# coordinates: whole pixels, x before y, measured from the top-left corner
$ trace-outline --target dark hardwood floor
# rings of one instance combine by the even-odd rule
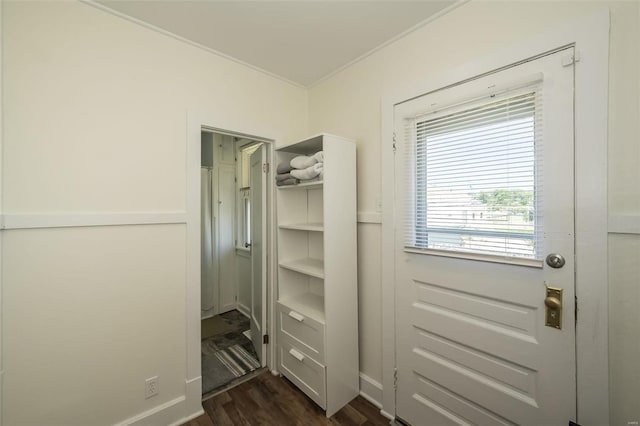
[[[299,425],[309,426],[320,425],[357,425],[376,426],[389,425],[389,420],[380,415],[379,409],[360,396],[355,399],[328,420],[324,412],[317,405],[285,378],[273,376],[270,372],[266,371],[252,379],[213,397],[203,402],[204,414],[182,426],[255,425],[274,425],[278,426]]]

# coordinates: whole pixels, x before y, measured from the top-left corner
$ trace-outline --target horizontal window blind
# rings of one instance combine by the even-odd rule
[[[472,105],[460,106],[454,111],[425,115],[407,121],[405,138],[407,158],[406,167],[408,204],[406,208],[405,244],[407,248],[445,250],[534,259],[538,258],[537,249],[541,232],[541,197],[537,190],[537,176],[541,176],[541,162],[538,154],[542,144],[541,123],[541,96],[536,90],[530,88],[517,94],[504,94],[501,99],[489,97]]]

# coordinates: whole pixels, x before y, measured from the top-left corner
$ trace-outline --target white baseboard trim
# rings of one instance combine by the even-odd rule
[[[184,404],[186,400],[186,396],[181,396],[179,397],[164,403],[115,425],[118,426],[140,426],[170,424],[175,423],[184,417]]]
[[[640,234],[640,215],[610,215],[608,219],[608,233],[633,234]]]
[[[390,420],[390,421],[394,421],[395,420],[395,416],[383,410],[380,410],[380,414],[384,417]]]
[[[360,386],[360,395],[375,406],[380,409],[382,409],[382,393],[383,389],[382,384],[373,379],[364,373],[360,373],[360,380],[359,378]]]
[[[204,414],[201,399],[201,376],[192,379],[186,380],[186,395],[181,396],[166,402],[117,424],[116,426],[153,426],[162,425],[179,426],[203,414]]]
[[[54,213],[32,214],[3,214],[0,228],[4,230],[44,228],[75,227],[116,226],[135,225],[178,224],[187,224],[187,216],[186,212],[166,212],[160,213],[142,212],[140,213]]]
[[[203,409],[200,409],[200,411],[196,413],[189,416],[183,418],[169,425],[170,426],[180,426],[206,413]]]
[[[358,212],[357,215],[357,222],[360,223],[366,223],[381,224],[382,222],[382,214],[378,212]]]
[[[244,305],[245,304],[238,303],[237,306],[238,311],[247,317],[250,318],[250,308]]]

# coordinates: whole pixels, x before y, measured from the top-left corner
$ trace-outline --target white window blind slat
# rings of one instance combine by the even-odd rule
[[[541,96],[534,86],[526,90],[501,95],[500,99],[489,98],[444,114],[427,114],[407,121],[405,136],[407,158],[405,171],[407,194],[405,229],[405,246],[410,249],[424,249],[447,250],[533,259],[538,259],[541,233],[541,196],[536,190],[542,164],[538,154],[542,145],[542,111]]]

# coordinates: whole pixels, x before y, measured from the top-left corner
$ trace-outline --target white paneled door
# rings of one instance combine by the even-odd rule
[[[394,114],[396,141],[395,170],[396,217],[395,260],[397,359],[396,415],[410,425],[566,425],[576,418],[575,316],[574,277],[573,48],[568,48],[396,105]],[[565,262],[562,267],[551,267],[546,260],[549,254],[561,255]],[[551,321],[559,319],[561,328],[546,326],[547,303]],[[547,290],[562,289],[562,297]]]
[[[266,175],[264,168],[266,161],[266,150],[263,143],[250,157],[250,223],[251,259],[251,334],[252,342],[262,366],[266,365],[266,348],[263,342],[264,328],[266,321],[266,277],[267,273],[266,254],[266,188]]]

